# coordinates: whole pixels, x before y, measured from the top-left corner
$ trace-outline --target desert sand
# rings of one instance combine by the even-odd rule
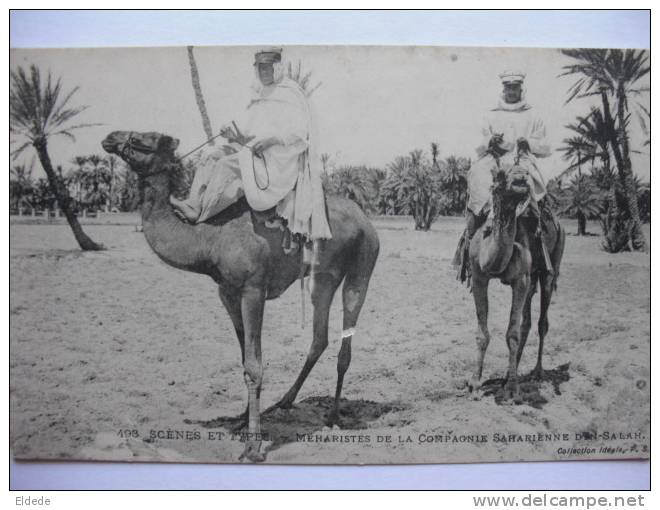
[[[608,254],[599,249],[599,237],[568,235],[558,291],[553,297],[544,361],[549,378],[526,384],[531,396],[522,406],[499,402],[495,380],[473,395],[463,386],[476,361],[476,320],[471,294],[455,278],[450,261],[463,224],[461,218],[440,218],[427,233],[413,231],[411,218],[374,218],[382,247],[353,342],[352,362],[344,384],[343,428],[326,428],[323,418],[334,392],[341,327],[340,295],[336,297],[331,314],[330,345],[305,383],[293,409],[265,414],[267,463],[340,464],[459,462],[648,457],[650,426],[650,255],[643,253]],[[10,416],[12,452],[17,459],[67,459],[186,462],[237,462],[244,444],[228,430],[247,403],[239,346],[211,279],[168,267],[153,254],[136,228],[137,216],[117,215],[106,221],[89,220],[84,229],[109,250],[91,253],[79,252],[67,224],[24,221],[10,225]],[[306,327],[302,330],[300,287],[294,284],[284,295],[267,303],[262,341],[265,372],[262,399],[263,409],[275,403],[290,387],[302,365],[311,341],[311,305],[308,294]],[[510,306],[510,289],[494,281],[490,288],[490,323],[492,339],[485,361],[484,380],[500,379],[505,373],[508,353],[504,336]],[[536,363],[538,298],[534,300],[533,328],[519,369],[527,375]],[[568,232],[575,233],[575,223],[564,220]]]

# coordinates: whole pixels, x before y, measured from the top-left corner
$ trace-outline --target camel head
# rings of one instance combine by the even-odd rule
[[[529,187],[527,179],[527,171],[520,166],[514,165],[508,171],[504,169],[494,169],[492,173],[493,175],[493,184],[492,189],[493,193],[499,195],[505,202],[519,202],[525,199],[528,195],[529,191]]]
[[[529,189],[527,181],[527,172],[520,167],[514,165],[511,169],[496,168],[492,170],[493,180],[493,184],[491,187],[493,213],[498,215],[503,214],[507,216],[515,214],[518,206],[529,196]]]
[[[174,152],[178,146],[179,140],[169,136],[154,132],[114,131],[107,136],[102,142],[103,149],[108,153],[117,155],[123,160],[142,178],[153,174],[153,166],[158,163],[171,160],[174,156]]]

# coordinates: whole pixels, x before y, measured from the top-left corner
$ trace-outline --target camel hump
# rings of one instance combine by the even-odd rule
[[[364,235],[377,239],[378,237],[375,229],[369,220],[366,214],[358,204],[352,200],[343,197],[335,196],[327,196],[326,202],[328,218],[333,238],[338,237],[344,240],[357,237]]]

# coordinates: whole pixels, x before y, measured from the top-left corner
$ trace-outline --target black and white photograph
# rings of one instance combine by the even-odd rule
[[[649,458],[650,454],[650,53],[649,49],[527,48],[367,45],[290,45],[274,42],[266,45],[40,49],[10,49],[9,293],[10,297],[10,448],[15,459],[198,463],[354,464],[412,464]]]

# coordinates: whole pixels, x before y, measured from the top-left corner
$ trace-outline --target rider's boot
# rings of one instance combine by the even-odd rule
[[[173,208],[175,213],[180,217],[188,222],[192,224],[196,223],[199,217],[201,212],[184,200],[180,200],[175,197],[172,194],[169,199],[170,203]]]

